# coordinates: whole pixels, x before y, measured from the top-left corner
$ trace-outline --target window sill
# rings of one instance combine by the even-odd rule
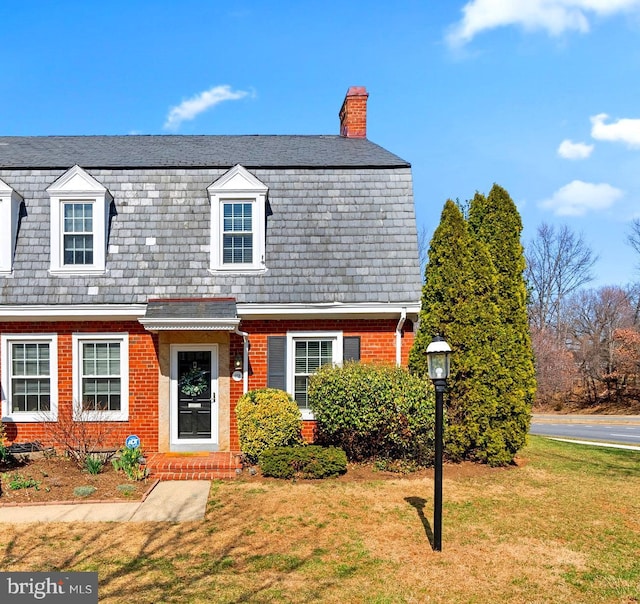
[[[20,412],[14,412],[12,415],[3,415],[0,421],[10,423],[31,423],[54,422],[58,421],[57,415],[51,415],[46,413]]]
[[[94,412],[83,411],[80,417],[74,420],[78,422],[125,422],[129,420],[128,414],[120,412],[112,412],[106,411],[100,412],[92,411]]]
[[[264,266],[255,267],[243,265],[229,266],[225,266],[227,265],[207,269],[210,274],[262,274],[266,273],[268,269]]]
[[[71,269],[53,268],[48,271],[51,276],[79,276],[86,275],[90,276],[99,275],[103,275],[107,273],[106,269],[94,268],[77,268]]]

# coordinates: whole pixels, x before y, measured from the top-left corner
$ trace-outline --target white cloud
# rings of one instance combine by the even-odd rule
[[[171,108],[166,119],[164,126],[165,129],[176,130],[181,124],[184,121],[192,120],[201,113],[215,106],[224,101],[233,100],[237,100],[246,97],[249,93],[245,91],[233,91],[229,85],[219,85],[198,94],[189,99],[184,101],[179,105]]]
[[[589,16],[607,16],[640,8],[640,0],[471,0],[462,8],[463,16],[460,22],[454,25],[447,36],[448,43],[454,47],[460,47],[468,43],[478,34],[486,30],[509,26],[518,26],[527,31],[545,31],[555,37],[567,31],[576,31],[586,34],[590,28]]]
[[[605,183],[596,184],[575,180],[556,191],[551,198],[541,201],[539,206],[553,211],[557,216],[580,216],[590,211],[604,210],[612,206],[625,192]]]
[[[594,148],[594,145],[590,145],[582,142],[575,143],[569,139],[565,139],[559,146],[557,152],[560,157],[573,160],[584,159],[588,158],[591,154]]]
[[[640,147],[640,119],[620,119],[614,122],[607,124],[604,123],[610,117],[606,114],[602,113],[591,117],[592,128],[591,135],[594,139],[625,143],[630,147]]]

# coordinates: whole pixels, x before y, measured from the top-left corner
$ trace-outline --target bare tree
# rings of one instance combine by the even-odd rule
[[[627,239],[629,243],[640,256],[640,219],[637,218],[632,221],[631,226],[631,231],[628,236]]]
[[[418,227],[417,235],[418,239],[418,250],[421,272],[424,279],[425,268],[427,263],[428,257],[429,243],[429,235],[426,226],[423,224]]]
[[[619,398],[625,381],[619,369],[616,335],[620,330],[632,329],[634,325],[634,308],[628,292],[617,286],[577,292],[567,304],[567,315],[568,333],[567,346],[572,350],[575,361],[582,378],[586,397],[592,404],[601,399]]]
[[[581,235],[576,234],[566,225],[556,229],[545,222],[538,227],[535,238],[526,246],[525,255],[527,265],[525,274],[530,290],[529,314],[532,326],[538,329],[553,328],[559,335],[562,330],[562,318],[563,306],[568,296],[593,279],[592,269],[598,258],[594,254]]]

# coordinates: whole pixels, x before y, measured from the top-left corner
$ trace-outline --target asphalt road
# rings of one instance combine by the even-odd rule
[[[562,416],[558,417],[548,416],[542,418],[534,416],[531,426],[530,433],[535,435],[550,436],[580,440],[585,440],[601,442],[618,443],[630,445],[640,445],[640,417],[624,417],[616,416],[613,420],[602,415],[595,418],[591,416]]]

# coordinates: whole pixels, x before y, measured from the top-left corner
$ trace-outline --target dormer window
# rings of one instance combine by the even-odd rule
[[[79,166],[74,166],[50,186],[47,190],[50,196],[51,210],[51,274],[94,274],[104,272],[108,239],[109,221],[112,197],[107,189]]]
[[[211,254],[210,267],[212,271],[232,271],[239,272],[265,270],[265,209],[268,188],[241,165],[237,165],[207,188],[211,203]]]
[[[18,227],[20,216],[20,207],[23,201],[22,197],[4,182],[0,178],[0,275],[8,276],[11,275],[13,268],[13,261],[17,237]]]
[[[93,203],[75,202],[64,202],[63,207],[63,266],[82,265],[93,265],[93,248],[94,244],[93,223]]]

